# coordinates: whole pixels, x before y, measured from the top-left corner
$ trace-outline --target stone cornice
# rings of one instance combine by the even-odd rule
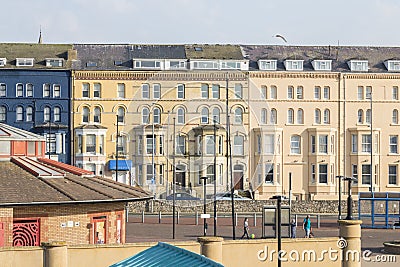
[[[247,77],[246,73],[240,72],[207,71],[201,72],[184,71],[180,72],[156,72],[120,71],[74,71],[72,75],[75,80],[139,80],[144,81],[148,80],[159,81],[224,81],[228,78],[229,81],[246,81]]]
[[[342,75],[347,79],[400,79],[400,73],[366,73],[348,74],[347,73]]]

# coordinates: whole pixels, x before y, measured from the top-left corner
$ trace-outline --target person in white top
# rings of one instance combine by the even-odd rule
[[[245,237],[243,236],[247,236],[247,239],[249,239],[249,227],[248,220],[247,216],[244,220],[244,232],[241,238],[242,239]]]

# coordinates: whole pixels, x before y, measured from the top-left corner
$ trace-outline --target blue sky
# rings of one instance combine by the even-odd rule
[[[31,1],[21,0],[3,1],[1,5],[3,21],[0,26],[0,42],[37,42],[41,25],[44,43],[154,43],[159,44],[200,43],[271,44],[283,44],[282,39],[272,37],[278,33],[284,35],[290,45],[335,45],[339,42],[342,45],[400,46],[399,27],[400,1],[392,0],[338,0],[334,1],[296,0],[129,0],[37,0]]]

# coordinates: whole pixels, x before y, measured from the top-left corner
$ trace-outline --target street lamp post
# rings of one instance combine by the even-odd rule
[[[213,202],[214,210],[214,236],[218,235],[217,234],[217,220],[216,199],[216,181],[217,177],[216,172],[217,174],[216,165],[217,167],[216,160],[217,143],[216,138],[216,117],[214,117],[214,133],[213,131],[214,137],[213,136],[214,140],[214,204]]]
[[[115,179],[118,183],[118,145],[119,129],[119,117],[117,113],[116,118],[116,145],[115,149],[116,153],[115,151],[116,157],[116,169],[115,173],[116,175]]]
[[[203,220],[204,230],[204,236],[208,235],[207,234],[207,230],[208,226],[207,228],[206,215],[206,185],[207,177],[205,176],[206,177],[202,177],[199,179],[203,180],[204,198],[204,202],[203,206],[204,205],[203,218],[204,222]]]
[[[373,127],[372,120],[373,122],[372,109],[372,87],[369,95],[370,101],[370,135],[371,143],[370,160],[370,173],[371,180],[370,178],[370,192],[373,192],[373,182],[374,184],[373,177],[373,170],[374,172],[373,163]]]

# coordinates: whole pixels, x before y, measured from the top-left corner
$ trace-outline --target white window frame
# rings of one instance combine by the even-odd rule
[[[16,58],[16,66],[21,67],[32,67],[34,64],[34,58]]]
[[[291,71],[302,71],[303,69],[303,64],[304,60],[285,60],[284,63],[286,70]]]
[[[349,66],[351,71],[353,71],[358,72],[356,71],[363,72],[367,72],[369,68],[368,67],[368,60],[351,60],[349,61],[348,62],[348,66]]]
[[[312,63],[312,65],[315,71],[331,71],[332,67],[332,60],[313,60]]]
[[[301,137],[298,135],[292,135],[290,141],[290,154],[301,154]]]
[[[264,60],[258,60],[258,65],[260,70],[273,70],[271,71],[277,70],[277,60],[270,60],[266,59]]]

